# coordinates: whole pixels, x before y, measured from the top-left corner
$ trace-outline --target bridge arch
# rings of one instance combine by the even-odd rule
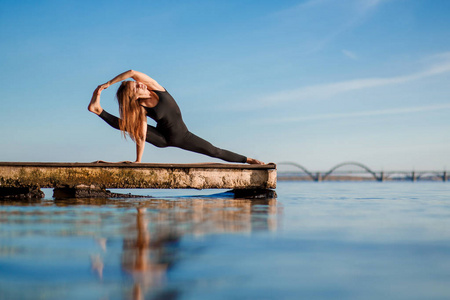
[[[312,180],[317,181],[317,177],[312,174],[311,172],[301,165],[293,162],[279,162],[281,163],[277,163],[277,165],[289,165],[294,166],[300,169],[308,175]]]
[[[363,169],[372,175],[375,179],[376,180],[380,180],[380,179],[376,174],[376,173],[366,166],[360,163],[356,162],[344,162],[337,165],[332,168],[326,173],[323,175],[322,180],[324,180],[332,173],[337,169],[342,167],[345,166],[351,165],[359,167]]]
[[[442,173],[438,172],[421,172],[420,174],[419,172],[416,178],[418,180],[422,178],[427,177],[427,176],[433,179],[443,179],[445,175],[444,176],[442,171]]]
[[[406,180],[412,179],[412,173],[410,172],[396,171],[392,171],[394,172],[385,172],[384,175],[384,179],[394,179],[399,177],[397,176],[404,176],[400,178],[402,178]]]

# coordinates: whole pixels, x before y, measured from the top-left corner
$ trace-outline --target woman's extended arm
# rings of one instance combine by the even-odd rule
[[[105,89],[111,85],[112,85],[123,80],[125,80],[132,77],[134,72],[133,70],[129,70],[127,71],[122,73],[118,75],[109,81],[101,85],[103,88],[104,89]]]
[[[135,163],[139,163],[141,162],[144,151],[146,139],[147,131],[147,122],[146,118],[143,122],[142,127],[142,131],[143,137],[140,139],[135,139],[136,143],[136,159]]]
[[[122,73],[118,75],[111,80],[101,85],[104,89],[108,88],[109,86],[121,81],[131,78],[135,80],[143,83],[146,84],[149,89],[154,90],[164,90],[164,88],[160,85],[152,78],[145,74],[144,73],[133,70],[129,70],[127,71]]]

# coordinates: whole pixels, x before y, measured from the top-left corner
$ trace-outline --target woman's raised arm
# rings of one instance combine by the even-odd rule
[[[109,86],[121,81],[125,80],[129,78],[132,78],[134,70],[129,70],[127,71],[122,73],[118,75],[109,81],[101,85],[102,88],[105,89],[109,87]]]
[[[122,73],[118,75],[111,80],[101,85],[104,89],[108,88],[109,86],[121,81],[131,78],[137,81],[144,83],[149,89],[154,90],[164,90],[164,88],[160,85],[152,78],[145,74],[144,73],[133,70],[129,70],[127,71]]]

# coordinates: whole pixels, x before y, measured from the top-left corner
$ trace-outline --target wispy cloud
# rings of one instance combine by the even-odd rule
[[[266,119],[261,119],[257,121],[264,123],[268,123],[272,124],[279,123],[289,123],[310,121],[314,121],[336,119],[341,119],[378,116],[387,115],[396,115],[417,113],[447,109],[450,109],[450,104],[435,104],[437,105],[420,106],[412,107],[408,107],[389,109],[376,110],[364,111],[345,113],[337,113],[319,114],[306,116],[302,116],[290,118]]]
[[[259,99],[258,104],[260,106],[271,106],[286,102],[295,102],[307,100],[316,100],[326,98],[350,91],[360,90],[364,89],[384,86],[404,83],[422,79],[439,74],[450,72],[450,59],[444,59],[441,63],[433,65],[421,71],[406,75],[391,77],[358,79],[333,83],[324,84],[301,87],[301,88],[278,92]]]
[[[303,28],[307,27],[309,32],[316,38],[308,41],[308,48],[305,53],[314,53],[321,50],[344,33],[362,23],[366,20],[375,9],[383,3],[396,0],[344,0],[340,1],[330,0],[310,0],[284,10],[280,11],[274,14],[280,17],[280,20],[291,28]]]
[[[354,53],[348,50],[343,49],[342,52],[344,55],[353,60],[357,60],[358,58],[358,56]]]

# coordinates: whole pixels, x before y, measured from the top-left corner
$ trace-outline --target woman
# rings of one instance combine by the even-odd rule
[[[136,144],[136,163],[141,162],[146,141],[158,147],[165,147],[172,146],[218,158],[230,162],[257,164],[265,163],[225,150],[217,148],[208,142],[191,133],[183,122],[180,110],[172,96],[160,85],[156,81],[145,74],[134,70],[129,70],[117,76],[108,82],[98,86],[93,94],[88,110],[98,115],[111,126],[122,131],[124,136],[128,135]],[[100,95],[103,90],[120,81],[122,82],[116,93],[119,105],[120,119],[104,111],[100,105]],[[147,115],[157,122],[156,128],[147,124]],[[129,78],[136,81],[123,81]]]

